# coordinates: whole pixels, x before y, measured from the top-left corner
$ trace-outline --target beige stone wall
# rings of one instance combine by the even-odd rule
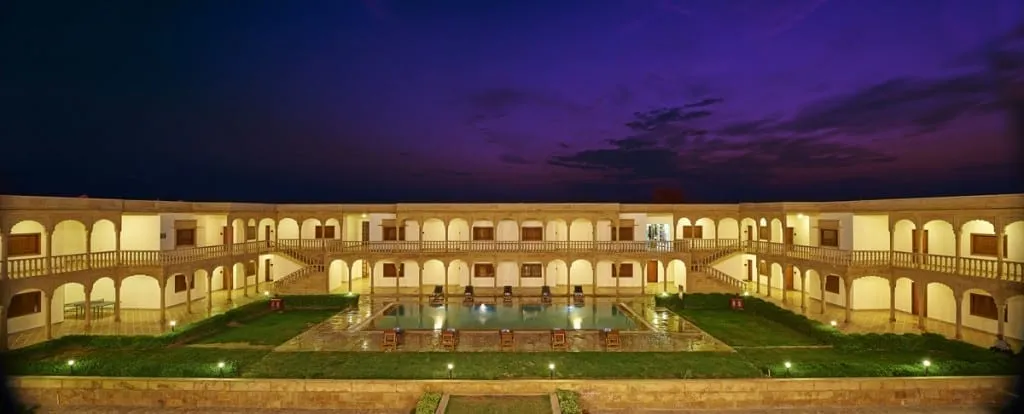
[[[651,380],[514,380],[500,381],[420,380],[398,381],[359,380],[215,379],[20,377],[12,380],[12,385],[27,402],[49,407],[69,407],[95,405],[145,407],[264,408],[381,409],[405,409],[413,407],[421,392],[432,391],[461,395],[485,394],[541,394],[563,389],[580,391],[587,406],[615,409],[643,408],[699,408],[714,409],[760,407],[817,406],[976,405],[1000,403],[1012,384],[1012,377],[861,378],[841,379]]]

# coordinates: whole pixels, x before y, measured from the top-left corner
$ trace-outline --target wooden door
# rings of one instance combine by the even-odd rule
[[[264,276],[265,282],[272,282],[271,269],[272,264],[271,259],[265,259],[264,266]]]
[[[223,245],[227,245],[232,244],[231,241],[232,239],[231,228],[227,226],[224,226],[222,232],[222,243]]]
[[[912,229],[912,252],[925,255],[928,254],[928,230],[922,230]],[[923,256],[916,254],[915,253],[914,258],[914,263],[923,263]]]
[[[795,290],[794,275],[794,269],[792,265],[787,265],[784,270],[784,289],[789,291]]]
[[[784,243],[788,246],[792,246],[794,243],[795,232],[795,228],[793,227],[786,227],[786,230],[784,234]]]
[[[754,261],[750,260],[749,259],[747,265],[748,273],[747,271],[748,277],[747,281],[753,281],[754,279],[754,274],[755,270]]]
[[[370,225],[369,221],[362,221],[361,224],[361,236],[360,240],[363,241],[369,241],[370,239]]]
[[[919,296],[918,289],[916,286],[916,282],[911,282],[910,291],[911,289],[911,313],[914,315],[922,315],[927,316],[927,291],[920,295]]]
[[[748,237],[748,241],[752,241],[756,240],[755,230],[755,226],[748,226],[748,233],[747,231]]]
[[[265,240],[266,246],[270,247],[271,239],[271,230],[272,230],[271,226],[266,226],[265,229]]]
[[[647,283],[658,283],[658,273],[659,261],[649,261],[647,265]]]

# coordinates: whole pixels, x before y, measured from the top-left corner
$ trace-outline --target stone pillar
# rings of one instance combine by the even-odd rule
[[[92,307],[91,294],[92,286],[90,285],[84,287],[84,308],[85,326],[86,330],[91,328],[92,316]]]
[[[45,242],[46,246],[45,259],[46,259],[45,266],[47,274],[53,274],[53,262],[52,247],[53,235],[55,231],[51,229],[46,229],[46,235]]]
[[[91,269],[93,266],[91,252],[92,254],[91,243],[90,230],[87,228],[85,232],[86,246],[85,244],[86,264],[86,268]]]
[[[771,284],[773,276],[772,268],[771,268],[769,264],[769,269],[768,275],[766,279],[766,294],[769,299],[772,297],[772,284]]]
[[[894,263],[894,255],[895,233],[895,229],[890,223],[889,232],[889,251],[888,262],[891,268]]]
[[[370,286],[370,291],[371,295],[375,293],[375,275],[374,262],[363,261],[364,266],[368,266],[370,271],[369,270]]]
[[[6,351],[8,348],[8,342],[7,311],[4,307],[0,306],[0,351]]]
[[[997,335],[1001,338],[1004,336],[1006,308],[1006,303],[1002,301],[997,302],[997,308],[998,312],[997,319]]]
[[[211,272],[207,278],[206,288],[207,286],[206,295],[206,306],[207,316],[212,314],[213,301],[212,290],[212,274]]]
[[[825,290],[827,275],[825,277],[821,277],[821,285],[820,287],[821,291],[820,310],[820,314],[825,315],[827,306],[826,297],[826,290]]]
[[[226,303],[230,305],[233,301],[232,296],[233,296],[234,282],[233,276],[234,270],[233,271],[234,266],[230,263],[223,265],[223,269],[222,276],[226,282],[224,283],[226,294]]]
[[[896,280],[890,279],[889,283],[890,291],[890,308],[889,323],[896,323]]]
[[[844,323],[850,323],[852,315],[852,282],[846,283],[846,278],[844,278],[845,292],[845,302]]]
[[[346,272],[348,276],[347,287],[348,285],[348,292],[351,293],[352,291],[353,274],[354,270],[354,262],[352,266],[344,262],[343,262],[346,269]]]
[[[925,318],[926,311],[925,307],[927,302],[925,296],[927,293],[926,286],[922,283],[914,283],[914,289],[917,290],[917,294],[915,296],[917,300],[918,318],[918,328],[922,331],[926,331]]]
[[[116,236],[115,237],[115,250],[116,254],[115,265],[120,266],[123,261],[121,251],[121,231],[120,227],[115,229]]]
[[[417,262],[418,269],[419,267],[418,276],[418,284],[417,295],[421,297],[421,299],[424,294],[423,287],[423,271],[422,267],[424,267],[418,263]]]
[[[918,235],[918,250],[915,254],[919,256],[919,258],[916,262],[916,268],[922,268],[927,261],[927,256],[923,253],[922,248],[926,240],[926,232],[921,227],[917,233]],[[957,245],[959,244],[957,240]]]
[[[955,339],[962,339],[962,297],[957,297],[955,303]]]
[[[242,278],[243,297],[248,297],[248,267],[243,265]]]
[[[449,278],[450,268],[451,262],[447,262],[446,261],[445,266],[444,285],[443,290],[445,297],[447,297],[449,293]],[[446,229],[446,233],[447,235],[447,231]]]
[[[186,313],[191,315],[192,311],[191,305],[192,301],[192,291],[194,284],[194,274],[186,276],[186,302],[185,300],[186,308]]]
[[[119,277],[115,279],[115,289],[114,318],[114,322],[117,323],[121,322],[121,293],[120,289],[121,285],[121,280]]]
[[[621,269],[621,262],[616,261],[613,265],[616,266],[615,290],[616,297],[617,296],[618,296],[620,292]],[[596,276],[595,279],[596,281]]]
[[[44,309],[43,310],[45,318],[45,335],[47,341],[53,339],[53,334],[52,330],[53,326],[52,303],[52,294],[47,294],[43,302]],[[6,344],[6,335],[4,341]]]
[[[996,231],[997,245],[997,271],[998,279],[1003,280],[1005,277],[1005,266],[1004,262],[1006,247],[1004,243],[1005,233],[1005,229],[1003,223],[998,223]]]
[[[801,274],[801,294],[800,298],[801,298],[800,308],[802,313],[806,314],[807,309],[807,305],[806,301],[807,297],[807,278]]]
[[[160,318],[159,320],[161,333],[167,329],[166,306],[166,297],[167,279],[162,279],[160,285],[161,285],[160,294]]]

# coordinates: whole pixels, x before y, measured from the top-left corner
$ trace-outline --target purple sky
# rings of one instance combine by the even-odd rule
[[[13,192],[105,196],[282,201],[616,200],[644,201],[656,187],[677,188],[694,201],[856,198],[1021,191],[1015,163],[1020,155],[1001,93],[1024,66],[1024,0],[754,0],[434,1],[340,0],[293,2],[189,2],[161,8],[130,5],[54,10],[38,4],[16,7],[0,44],[16,59],[0,85],[6,90],[4,116],[21,156],[0,170]],[[31,164],[50,161],[54,174],[32,173]],[[1009,62],[994,70],[993,55]]]

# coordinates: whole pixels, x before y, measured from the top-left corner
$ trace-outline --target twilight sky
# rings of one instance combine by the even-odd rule
[[[1024,191],[1018,164],[1021,137],[1012,124],[1011,85],[1024,85],[1024,0],[420,0],[76,2],[20,0],[0,11],[0,135],[3,139],[0,193],[170,199],[305,202],[519,201],[649,201],[654,188],[677,188],[689,202],[852,199]]]

